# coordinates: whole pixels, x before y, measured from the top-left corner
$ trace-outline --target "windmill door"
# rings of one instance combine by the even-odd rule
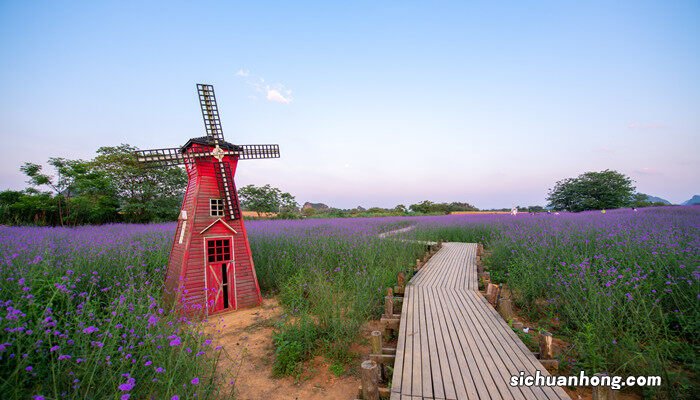
[[[235,277],[233,263],[233,254],[232,237],[205,238],[206,257],[207,303],[209,313],[236,309]]]

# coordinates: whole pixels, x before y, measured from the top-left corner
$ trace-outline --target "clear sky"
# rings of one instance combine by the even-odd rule
[[[143,149],[184,145],[188,138],[204,134],[194,83],[214,83],[226,139],[237,144],[280,143],[282,159],[240,162],[237,185],[269,183],[295,195],[298,201],[322,202],[342,208],[409,204],[424,200],[469,202],[481,208],[544,204],[547,191],[558,180],[594,170],[615,169],[633,178],[639,191],[682,203],[700,190],[700,1],[552,2],[253,2],[112,2],[0,1],[0,132],[5,150],[0,158],[0,189],[25,187],[19,168],[24,161],[43,163],[51,156],[90,159],[98,147],[128,143]]]

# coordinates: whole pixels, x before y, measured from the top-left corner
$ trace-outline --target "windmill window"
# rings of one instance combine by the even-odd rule
[[[217,239],[213,240],[207,240],[207,258],[209,263],[218,262],[227,262],[231,260],[231,239]]]
[[[223,199],[210,199],[210,216],[216,217],[220,217],[224,216],[224,204]]]

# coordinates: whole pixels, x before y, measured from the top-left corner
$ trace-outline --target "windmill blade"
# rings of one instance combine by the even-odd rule
[[[280,158],[279,145],[275,144],[266,144],[264,145],[245,145],[237,146],[241,148],[241,152],[238,159],[257,159]]]
[[[241,215],[237,194],[232,171],[228,162],[214,161],[214,168],[220,192],[223,199],[226,217],[232,220],[240,219]]]
[[[212,138],[215,145],[217,145],[224,141],[223,133],[219,116],[218,108],[216,100],[213,86],[206,84],[197,84],[198,94],[206,132],[208,137]]]
[[[182,154],[180,148],[165,148],[161,149],[141,150],[135,152],[138,161],[147,165],[148,166],[169,166],[182,165],[190,161],[190,157]]]

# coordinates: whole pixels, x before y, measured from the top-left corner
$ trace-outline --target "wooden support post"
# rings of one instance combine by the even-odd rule
[[[553,338],[551,333],[545,331],[540,333],[539,341],[540,355],[540,359],[547,360],[553,359],[553,350],[552,346]]]
[[[592,389],[592,400],[613,400],[617,398],[616,393],[610,386],[593,386]],[[602,377],[607,376],[607,373],[597,373],[593,375],[599,379],[602,379]]]
[[[402,294],[405,289],[405,283],[406,279],[405,274],[404,272],[399,272],[397,276],[397,286],[402,289]]]
[[[421,267],[421,263],[420,259],[416,259],[416,263],[415,270],[418,271],[419,271]]]
[[[477,246],[477,256],[482,256],[483,254],[483,245],[482,243],[478,243]]]
[[[372,355],[377,355],[381,356],[382,354],[383,343],[382,342],[382,332],[378,331],[371,331],[371,341]],[[372,360],[376,361],[379,365],[380,377],[381,381],[386,381],[386,375],[385,368],[382,357],[378,357]]]
[[[393,303],[394,298],[393,295],[393,291],[391,288],[387,288],[387,295],[385,298],[385,316],[389,318],[393,316]]]
[[[494,306],[494,307],[497,306],[498,295],[499,289],[498,285],[492,284],[493,283],[488,283],[486,294],[486,297],[490,304]]]
[[[511,320],[513,317],[513,313],[511,304],[511,300],[508,298],[501,297],[498,304],[499,304],[498,309],[499,312],[503,319],[507,321]]]
[[[362,362],[361,366],[362,400],[379,400],[378,379],[378,366],[375,361],[367,360]]]
[[[555,373],[558,369],[559,365],[559,360],[546,360],[540,359],[539,362],[544,366],[547,371],[551,373]]]
[[[438,240],[437,245],[438,249],[441,249],[443,245],[443,241],[442,240]]]
[[[379,331],[372,331],[371,334],[371,346],[372,350],[371,350],[373,354],[382,354],[382,333]]]
[[[521,330],[523,329],[524,325],[521,321],[515,320],[514,320],[512,325],[514,329]]]

